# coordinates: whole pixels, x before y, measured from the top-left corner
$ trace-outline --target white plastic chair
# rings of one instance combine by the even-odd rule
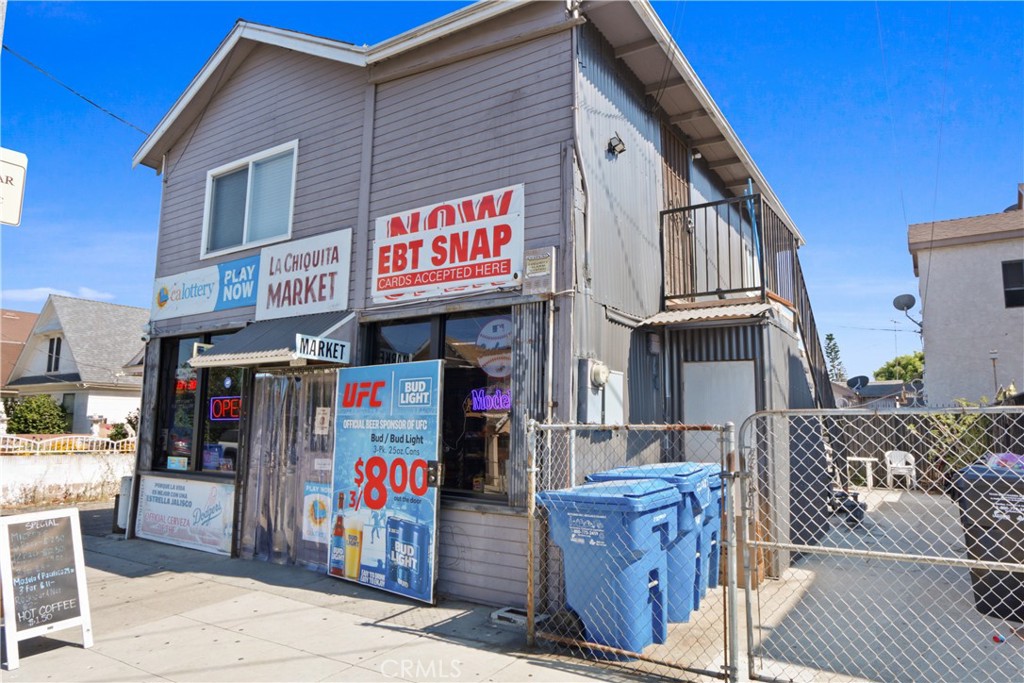
[[[886,466],[886,477],[887,487],[891,489],[894,485],[893,480],[895,476],[906,476],[908,479],[909,489],[917,489],[917,476],[914,456],[908,452],[894,450],[885,452],[884,458]]]

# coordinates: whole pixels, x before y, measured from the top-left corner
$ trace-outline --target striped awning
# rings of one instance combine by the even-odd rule
[[[661,312],[645,320],[643,324],[653,326],[665,326],[697,322],[715,322],[719,321],[753,319],[766,316],[772,309],[772,305],[765,303],[749,303],[745,304],[723,305],[679,309]]]
[[[351,346],[354,342],[355,328],[355,313],[348,311],[333,312],[255,322],[192,357],[188,362],[193,368],[267,365],[287,363],[306,357],[296,343],[298,335],[329,340],[335,340]]]

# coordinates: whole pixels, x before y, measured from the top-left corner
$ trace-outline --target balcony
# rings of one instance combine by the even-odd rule
[[[799,240],[759,193],[725,200],[663,211],[661,217],[664,306],[666,310],[744,303],[774,303],[791,310],[799,330],[805,356],[813,382],[816,403],[823,408],[835,407],[826,365],[798,255]]]

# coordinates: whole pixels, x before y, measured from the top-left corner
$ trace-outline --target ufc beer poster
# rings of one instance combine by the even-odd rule
[[[436,578],[438,499],[436,476],[439,455],[442,360],[348,368],[339,370],[328,575],[334,576],[433,604]]]

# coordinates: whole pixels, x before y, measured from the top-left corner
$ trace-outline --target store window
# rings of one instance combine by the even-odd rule
[[[154,463],[154,469],[172,471],[234,472],[237,466],[239,433],[243,404],[243,369],[230,367],[195,370],[187,361],[206,344],[216,344],[221,336],[196,337],[164,340],[160,418],[159,451]]]
[[[440,358],[444,360],[442,415],[442,433],[443,489],[450,494],[506,499],[508,490],[508,466],[512,407],[511,386],[513,325],[509,308],[487,311],[458,314],[392,324],[381,324],[374,330],[373,363],[403,362]]]
[[[287,238],[291,233],[297,140],[209,171],[207,178],[207,199],[203,251],[204,256],[276,241]]]

